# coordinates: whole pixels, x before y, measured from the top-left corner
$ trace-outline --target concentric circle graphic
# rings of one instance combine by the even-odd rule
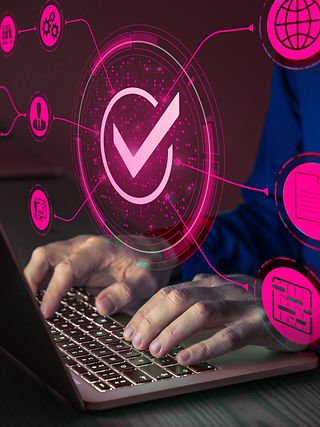
[[[301,265],[295,260],[284,258],[275,258],[265,263],[260,270],[257,277],[261,282],[261,286],[256,287],[258,301],[266,314],[271,331],[278,340],[280,344],[292,350],[296,350],[295,345],[303,346],[304,348],[318,344],[320,337],[320,305],[319,280],[313,272],[306,267]]]
[[[270,0],[265,3],[263,14],[260,21],[260,32],[264,45],[265,49],[270,57],[275,61],[288,68],[299,68],[308,67],[317,63],[320,58],[320,0]]]
[[[89,207],[94,221],[105,235],[132,250],[142,259],[147,255],[157,255],[151,263],[150,268],[168,268],[187,259],[204,240],[212,226],[219,208],[222,186],[212,175],[223,176],[224,170],[223,158],[224,154],[222,130],[219,112],[209,85],[203,72],[196,62],[186,71],[183,67],[191,55],[179,41],[159,29],[134,26],[109,36],[101,50],[101,55],[97,55],[85,70],[79,90],[75,113],[78,126],[75,138],[75,163],[80,186],[85,199],[89,198]],[[177,211],[169,204],[168,197]],[[182,78],[177,78],[183,69]]]

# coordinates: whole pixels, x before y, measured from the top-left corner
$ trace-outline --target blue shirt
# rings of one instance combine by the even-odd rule
[[[224,274],[233,273],[241,273],[255,276],[262,265],[269,259],[280,256],[291,258],[302,262],[320,275],[320,252],[306,247],[301,244],[287,231],[278,214],[274,199],[272,195],[278,173],[283,165],[292,157],[303,152],[319,152],[320,144],[320,66],[316,66],[307,70],[292,71],[278,67],[274,68],[271,96],[269,109],[254,170],[248,184],[254,187],[264,188],[268,187],[271,191],[271,197],[267,198],[260,193],[243,190],[244,203],[232,212],[219,215],[208,237],[202,247],[205,253],[215,267]],[[182,281],[191,280],[196,273],[213,273],[199,251],[182,265]]]

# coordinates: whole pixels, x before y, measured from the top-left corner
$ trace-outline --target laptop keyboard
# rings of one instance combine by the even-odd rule
[[[59,309],[53,318],[47,320],[53,339],[61,352],[65,365],[80,376],[97,390],[102,392],[121,387],[130,386],[195,374],[216,369],[213,365],[205,362],[186,367],[179,365],[175,357],[183,347],[179,345],[173,348],[167,356],[160,358],[155,358],[148,350],[139,351],[123,338],[124,325],[110,316],[104,317],[100,316],[95,308],[90,302],[90,297],[84,289],[73,289],[64,298]],[[43,296],[42,292],[38,297],[39,304]]]

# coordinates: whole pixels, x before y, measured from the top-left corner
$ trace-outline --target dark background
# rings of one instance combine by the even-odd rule
[[[256,24],[254,35],[248,32],[223,35],[209,41],[197,56],[211,83],[221,111],[225,134],[226,158],[226,177],[243,183],[248,177],[254,162],[268,102],[272,64],[264,52],[258,33],[258,21],[263,2],[255,0],[232,0],[224,1],[200,0],[196,2],[168,0],[116,1],[95,0],[85,1],[68,0],[60,2],[65,19],[86,18],[92,27],[98,42],[102,41],[107,35],[120,27],[132,24],[149,24],[163,28],[181,40],[192,52],[204,37],[215,30]],[[8,59],[0,55],[0,83],[10,88],[19,110],[25,112],[30,98],[35,91],[45,92],[54,115],[71,118],[74,97],[82,69],[95,48],[86,27],[82,24],[66,26],[60,46],[52,53],[45,52],[41,46],[36,32],[19,35],[15,52]],[[18,158],[24,162],[24,147],[39,155],[43,160],[49,160],[72,176],[73,172],[70,128],[65,123],[54,122],[48,139],[41,143],[33,141],[24,119],[18,121],[12,137],[0,140],[0,168]],[[0,12],[9,11],[13,13],[20,29],[36,26],[43,1],[30,1],[1,0]],[[0,128],[7,129],[12,119],[7,98],[0,92]],[[228,210],[241,200],[239,190],[228,185],[225,189],[222,207]]]

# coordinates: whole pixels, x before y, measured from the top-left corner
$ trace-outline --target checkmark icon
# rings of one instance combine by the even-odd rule
[[[180,112],[180,101],[179,92],[177,94],[160,118],[138,150],[134,155],[131,152],[115,124],[113,124],[113,142],[132,177],[135,178],[149,159],[161,142],[179,116]]]

